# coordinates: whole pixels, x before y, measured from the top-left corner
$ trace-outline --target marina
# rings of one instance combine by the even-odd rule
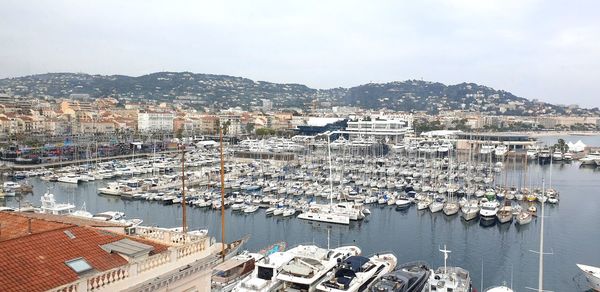
[[[594,194],[597,172],[595,168],[581,168],[578,163],[556,162],[542,165],[533,160],[527,163],[509,158],[501,160],[487,156],[441,151],[387,151],[377,144],[365,143],[355,147],[336,147],[331,156],[327,155],[326,147],[320,146],[307,152],[297,152],[298,161],[254,160],[227,157],[225,183],[227,191],[225,217],[227,238],[240,238],[247,234],[253,235],[244,248],[254,250],[279,240],[287,242],[291,246],[312,241],[322,246],[358,245],[366,255],[389,249],[398,259],[398,264],[414,261],[425,261],[436,267],[441,266],[438,248],[446,244],[453,251],[450,256],[454,265],[467,269],[476,287],[481,277],[481,260],[486,267],[482,287],[497,286],[514,274],[513,287],[532,286],[537,276],[536,256],[528,251],[536,246],[539,236],[539,220],[535,211],[542,203],[546,205],[546,241],[555,253],[546,257],[546,286],[558,291],[583,290],[586,282],[573,260],[593,263],[595,243],[598,239],[593,228],[587,229],[585,223],[600,219],[594,208],[600,201]],[[56,202],[67,204],[70,209],[84,209],[93,215],[111,210],[124,213],[131,223],[135,219],[147,226],[170,228],[181,226],[181,163],[177,155],[161,156],[148,160],[132,160],[41,171],[16,182],[33,187],[31,194],[4,197],[4,204],[15,209],[38,204],[44,194],[52,193]],[[220,216],[218,156],[214,149],[203,149],[186,153],[186,182],[187,220],[190,230],[207,230],[212,237],[220,238]],[[48,178],[62,172],[78,177],[76,184]],[[117,168],[120,176],[91,178],[102,171],[114,174]],[[309,216],[336,215],[327,220],[315,220]],[[578,238],[579,246],[577,250],[569,248],[573,238]],[[547,191],[540,191],[542,177],[549,183]],[[355,154],[366,152],[368,159],[359,160]],[[517,190],[531,189],[529,194]],[[79,181],[82,177],[88,177],[87,181]]]

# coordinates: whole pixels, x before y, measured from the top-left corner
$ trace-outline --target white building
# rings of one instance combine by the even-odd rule
[[[147,131],[173,131],[173,126],[174,114],[167,112],[140,112],[138,115],[138,131],[146,132]]]
[[[266,99],[262,99],[262,109],[265,111],[271,111],[273,108],[273,102],[270,100]]]
[[[399,118],[383,119],[378,118],[376,119],[358,119],[353,121],[349,121],[346,130],[343,134],[348,134],[351,141],[354,138],[368,138],[372,137],[381,142],[395,144],[401,142],[407,133],[412,133],[411,123],[410,119]]]

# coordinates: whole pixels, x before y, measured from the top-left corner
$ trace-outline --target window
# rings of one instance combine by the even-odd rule
[[[81,274],[86,272],[92,270],[92,268],[85,259],[81,258],[77,258],[69,261],[67,261],[64,263],[76,272],[76,273]]]

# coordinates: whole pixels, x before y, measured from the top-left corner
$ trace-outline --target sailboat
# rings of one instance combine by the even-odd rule
[[[353,213],[357,210],[353,208],[347,208],[347,206],[343,205],[343,210],[340,210],[341,206],[333,206],[333,188],[332,171],[333,169],[331,159],[331,146],[330,137],[331,133],[326,133],[327,137],[329,169],[329,196],[330,201],[328,206],[324,206],[316,204],[311,204],[306,212],[304,212],[297,216],[297,218],[306,220],[340,224],[349,225],[351,218],[350,212]]]

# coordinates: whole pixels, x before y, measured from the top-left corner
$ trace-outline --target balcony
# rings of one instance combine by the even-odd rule
[[[121,291],[146,285],[159,278],[163,281],[153,285],[162,285],[166,283],[171,283],[189,275],[209,269],[219,258],[209,256],[214,252],[211,248],[211,238],[204,236],[191,235],[163,229],[150,227],[137,227],[130,232],[135,237],[153,241],[169,246],[167,251],[137,260],[132,260],[126,265],[109,270],[100,272],[87,276],[76,281],[50,290],[54,292],[110,291]]]

